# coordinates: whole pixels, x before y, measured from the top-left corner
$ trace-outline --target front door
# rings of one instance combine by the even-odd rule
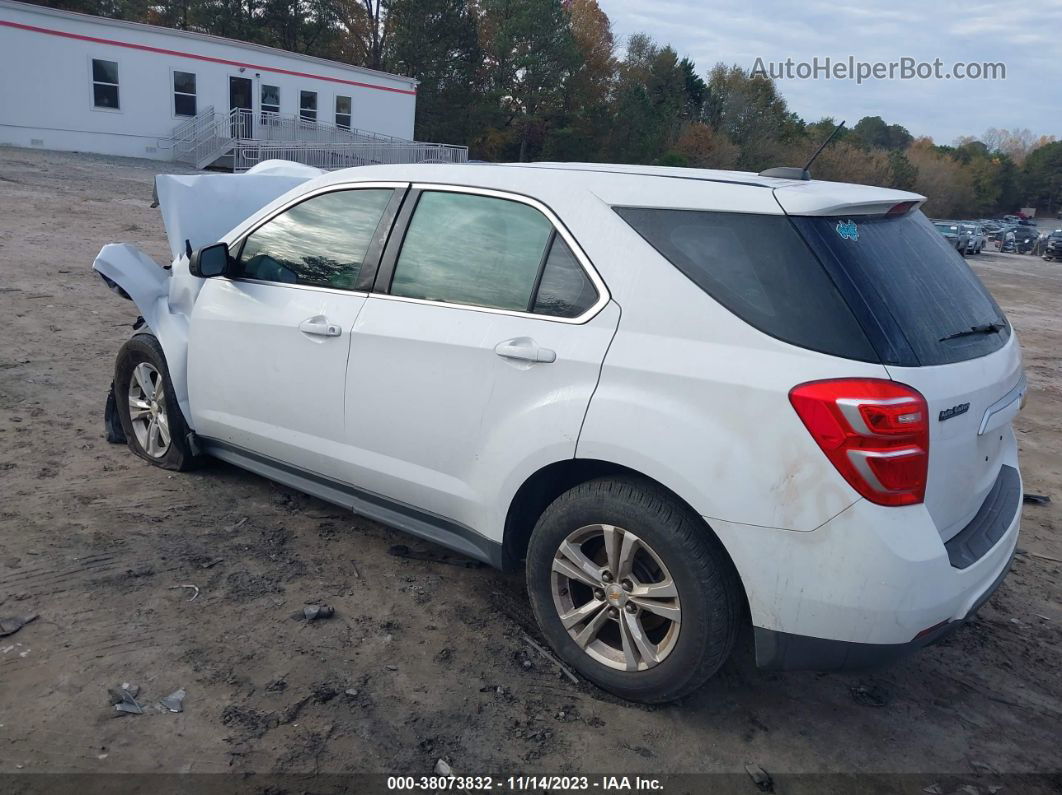
[[[332,478],[343,476],[346,368],[353,326],[366,300],[361,271],[372,242],[387,224],[380,222],[396,190],[392,186],[332,191],[304,200],[256,228],[233,248],[235,260],[232,278],[207,279],[197,300],[189,327],[189,400],[194,428],[209,443],[219,442]]]
[[[581,265],[572,249],[544,213],[526,201],[427,188],[405,200],[416,204],[406,228],[401,217],[379,271],[376,288],[390,294],[371,294],[354,325],[347,385],[347,437],[352,456],[349,482],[490,536],[503,525],[499,494],[511,494],[521,480],[542,466],[573,456],[580,427],[620,314]]]
[[[252,80],[249,78],[230,76],[229,82],[230,107],[232,123],[232,137],[244,139],[253,137],[252,125],[253,121],[252,88]]]

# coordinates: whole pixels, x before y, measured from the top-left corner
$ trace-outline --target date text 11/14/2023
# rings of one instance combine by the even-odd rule
[[[662,792],[663,781],[656,777],[618,775],[582,776],[521,775],[511,776],[453,776],[434,775],[430,776],[388,776],[387,789],[391,791],[496,791],[500,792],[579,791],[597,791],[622,794],[637,792]]]

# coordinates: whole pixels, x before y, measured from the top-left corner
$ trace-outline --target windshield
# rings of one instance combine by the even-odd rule
[[[791,220],[820,260],[857,318],[884,363],[905,366],[949,364],[986,355],[1003,347],[1011,331],[1001,310],[968,265],[919,210],[900,217],[795,217]],[[990,327],[995,330],[952,336],[972,329]],[[937,228],[948,228],[949,224],[936,224]]]

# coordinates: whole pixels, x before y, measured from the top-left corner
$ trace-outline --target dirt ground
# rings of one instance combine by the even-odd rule
[[[116,350],[127,337],[137,310],[106,290],[89,266],[102,244],[136,242],[161,262],[168,258],[159,211],[149,208],[153,174],[175,168],[147,161],[0,148],[0,616],[38,613],[40,618],[0,642],[0,775],[18,772],[233,772],[429,774],[442,757],[460,773],[733,773],[737,791],[756,792],[744,765],[756,764],[773,775],[777,792],[846,790],[843,778],[807,779],[795,774],[887,774],[876,785],[948,793],[964,784],[982,792],[1050,791],[1062,783],[1062,581],[1062,265],[1027,256],[986,254],[970,258],[1020,334],[1032,394],[1017,422],[1026,491],[1052,496],[1050,505],[1027,505],[1013,573],[976,619],[944,642],[890,668],[867,674],[761,673],[753,667],[750,637],[710,685],[680,704],[648,709],[620,702],[586,683],[572,684],[526,643],[525,633],[538,640],[520,576],[391,556],[391,545],[430,546],[220,462],[190,475],[157,470],[103,439],[102,411]],[[184,687],[184,711],[114,717],[107,689],[135,682],[145,705]],[[319,600],[335,606],[335,618],[306,624],[290,615]],[[1016,785],[1015,773],[1051,775]]]

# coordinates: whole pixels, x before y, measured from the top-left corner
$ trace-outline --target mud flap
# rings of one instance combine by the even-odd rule
[[[118,415],[117,404],[114,392],[113,380],[108,391],[105,406],[105,437],[107,442],[114,444],[126,444],[127,440]]]

